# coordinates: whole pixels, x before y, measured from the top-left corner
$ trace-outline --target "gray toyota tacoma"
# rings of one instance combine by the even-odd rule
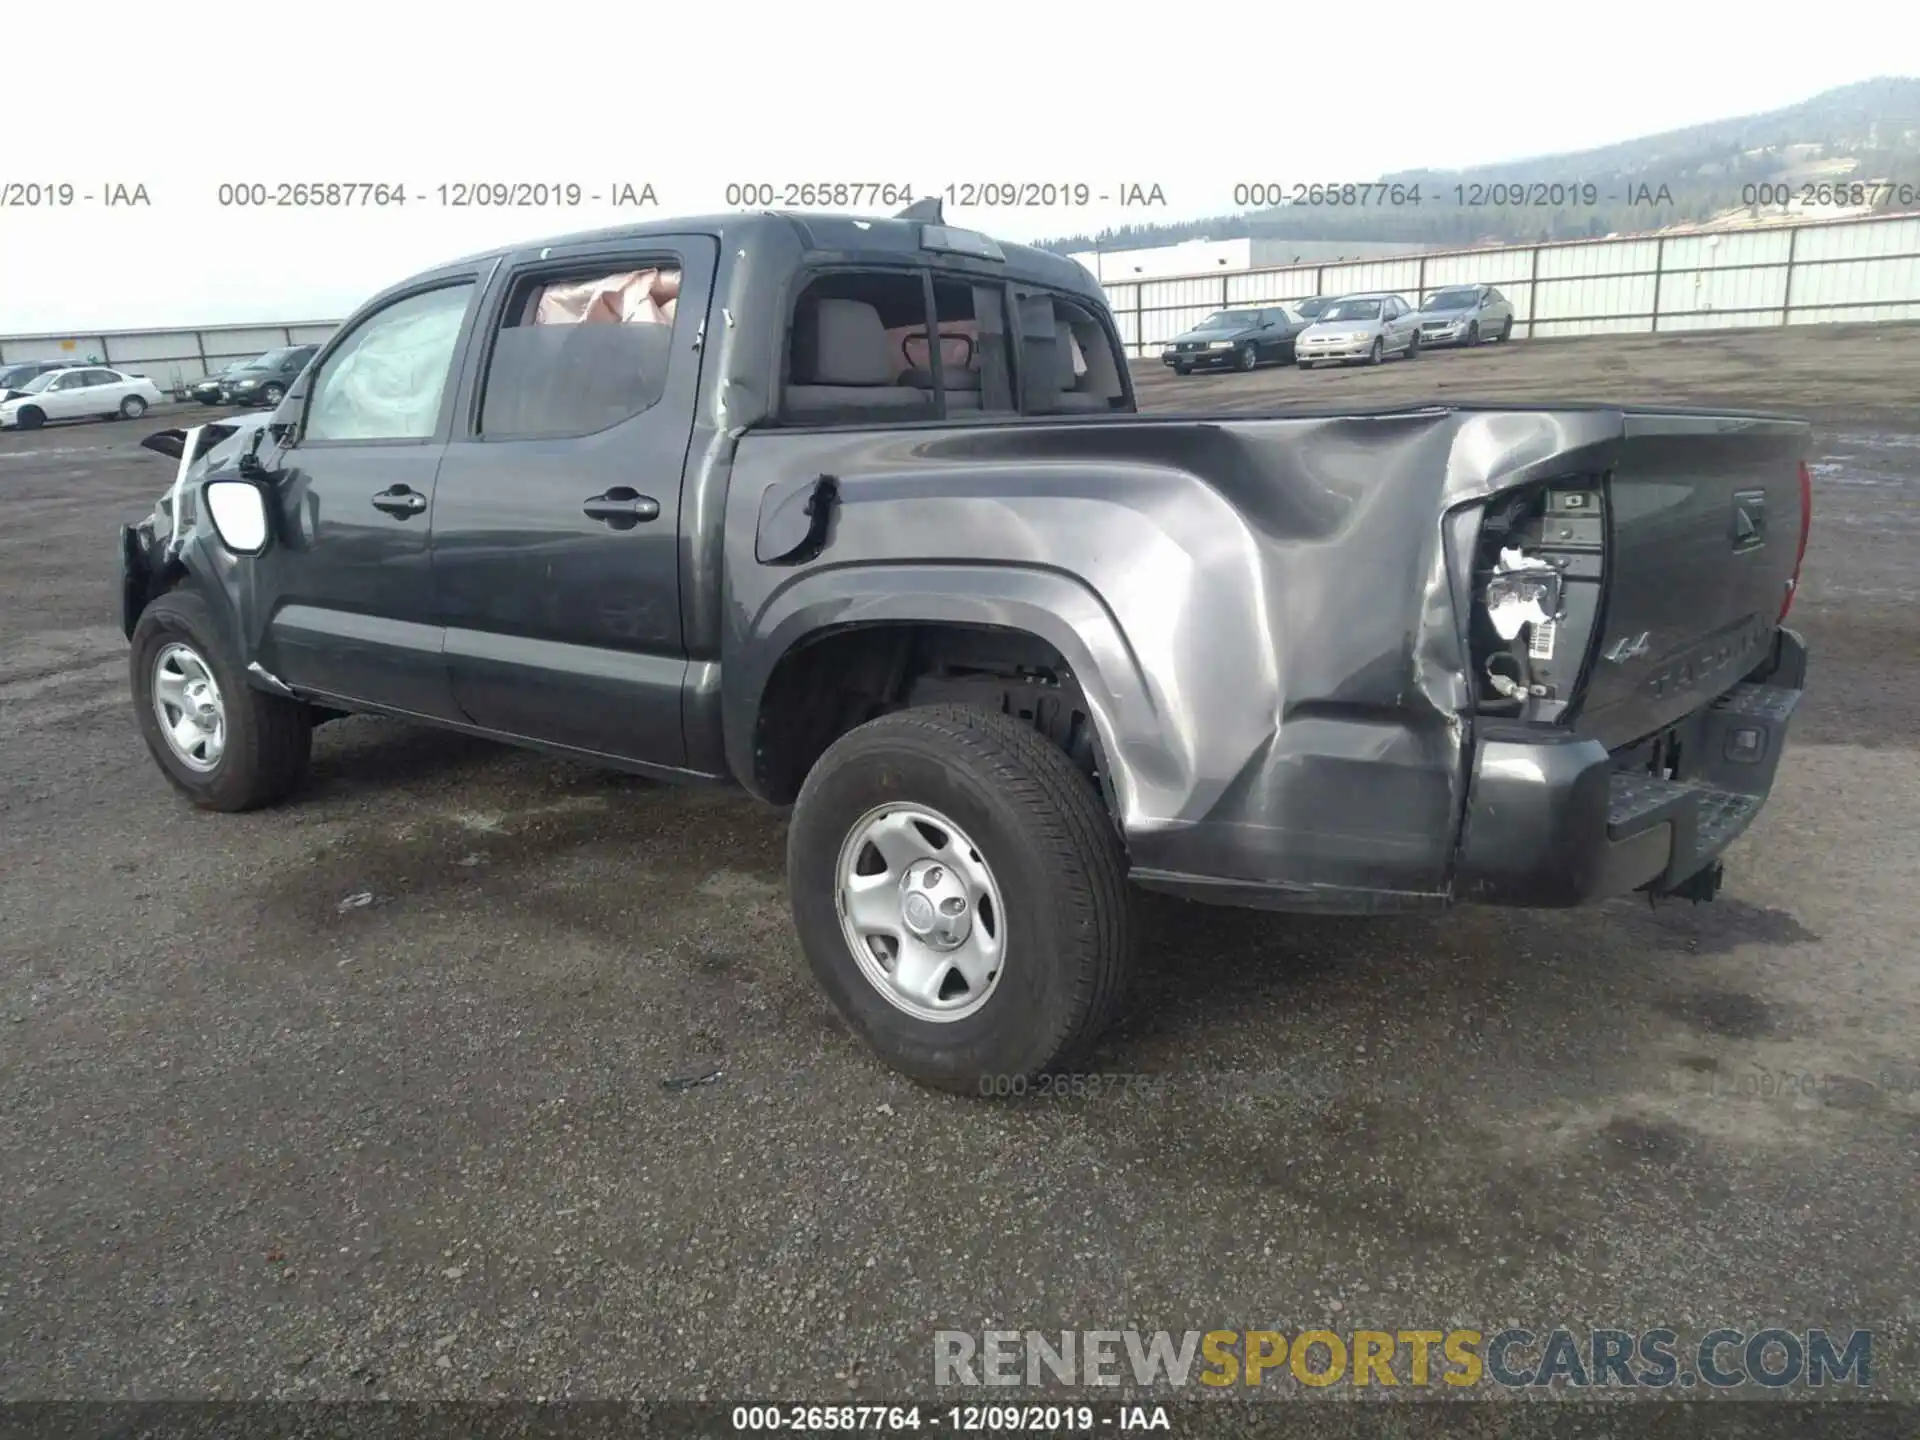
[[[1570,403],[1530,408],[1452,403],[1250,416],[1140,416],[1115,323],[1092,276],[1063,257],[953,228],[919,206],[893,219],[747,213],[582,234],[463,259],[389,288],[344,323],[275,409],[148,439],[177,465],[155,514],[122,532],[124,616],[136,719],[163,774],[199,806],[234,812],[280,800],[299,784],[316,724],[352,711],[393,715],[667,779],[735,784],[790,813],[788,879],[801,949],[839,1013],[889,1063],[920,1082],[972,1093],[1081,1062],[1122,999],[1129,962],[1129,883],[1208,902],[1355,915],[1473,903],[1557,908],[1637,892],[1711,900],[1725,851],[1766,801],[1807,660],[1787,618],[1810,525],[1807,425],[1776,416]]]

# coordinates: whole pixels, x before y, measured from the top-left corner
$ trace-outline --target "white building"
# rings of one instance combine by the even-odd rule
[[[1213,241],[1204,238],[1144,249],[1076,252],[1069,255],[1104,283],[1182,277],[1415,254],[1436,247],[1407,242],[1321,241],[1263,237]]]

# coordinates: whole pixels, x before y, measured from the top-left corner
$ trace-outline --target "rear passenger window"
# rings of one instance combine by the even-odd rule
[[[918,272],[863,271],[825,274],[808,285],[797,300],[789,335],[786,384],[782,396],[782,419],[804,424],[883,423],[937,418],[939,411],[932,386],[913,383],[931,372],[930,329],[922,278]]]
[[[640,414],[658,403],[665,391],[681,276],[677,264],[627,265],[616,271],[528,278],[513,291],[494,342],[481,401],[478,429],[483,439],[562,437],[593,433]]]

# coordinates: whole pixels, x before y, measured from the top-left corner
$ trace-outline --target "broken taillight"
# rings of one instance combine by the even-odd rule
[[[1812,514],[1812,484],[1809,464],[1803,460],[1798,467],[1800,495],[1800,533],[1793,569],[1787,584],[1782,606],[1776,623],[1783,623],[1792,607],[1799,585],[1801,570],[1809,538]]]

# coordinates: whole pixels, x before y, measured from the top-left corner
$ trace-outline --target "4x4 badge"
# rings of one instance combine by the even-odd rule
[[[1736,492],[1733,497],[1732,547],[1736,554],[1764,546],[1766,536],[1766,496],[1764,491],[1755,489]]]
[[[1620,664],[1645,655],[1650,649],[1650,632],[1641,632],[1636,635],[1622,638],[1614,643],[1604,654],[1604,658],[1613,663]]]

